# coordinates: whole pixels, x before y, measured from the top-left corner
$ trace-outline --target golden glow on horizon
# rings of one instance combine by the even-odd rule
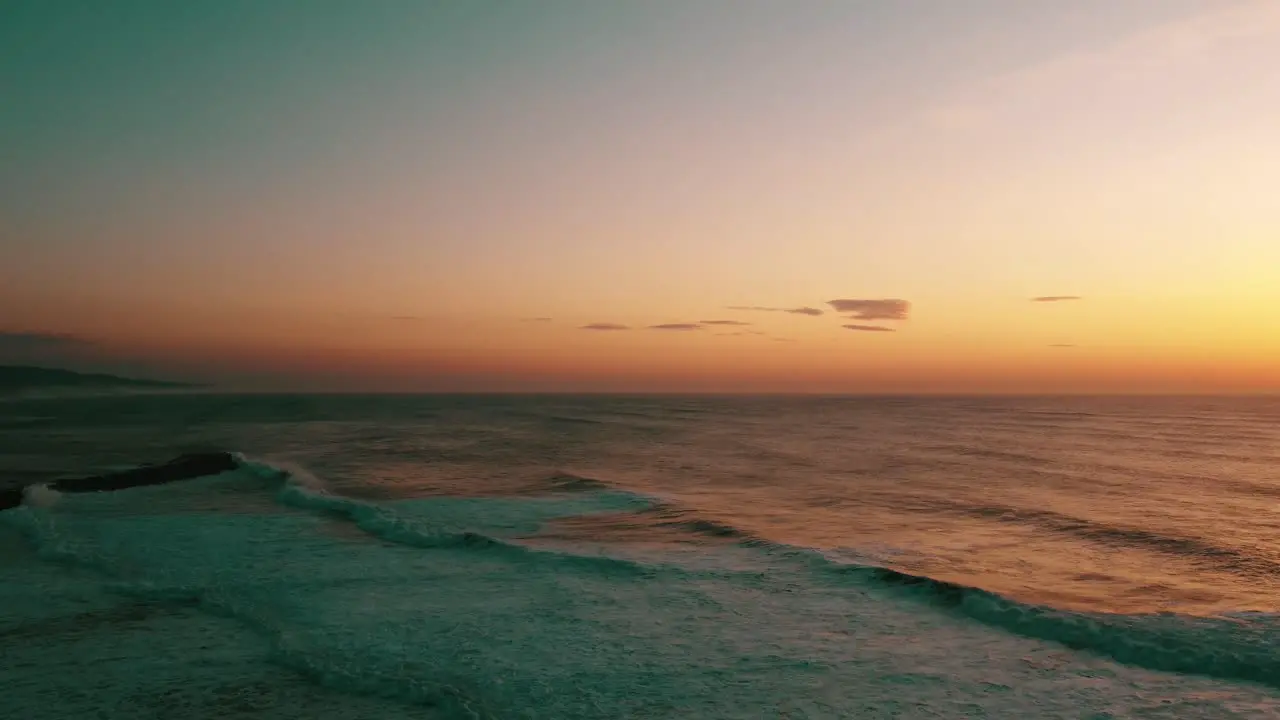
[[[1192,17],[1162,17],[1114,36],[1085,35],[1034,61],[991,54],[989,67],[952,75],[918,49],[894,60],[892,78],[829,23],[791,32],[766,24],[712,46],[692,43],[681,63],[627,48],[561,67],[534,63],[479,76],[451,95],[398,65],[350,114],[317,115],[319,146],[359,149],[275,162],[260,182],[207,165],[148,168],[79,212],[58,212],[18,228],[34,237],[29,271],[0,286],[0,330],[37,330],[91,337],[110,358],[140,357],[231,381],[262,374],[320,388],[906,392],[1280,391],[1280,141],[1273,126],[1280,109],[1280,83],[1261,69],[1280,65],[1280,2],[1247,0],[1208,5]],[[835,298],[904,298],[913,304],[907,320],[847,320],[825,304]],[[820,307],[822,317],[727,310],[727,306]],[[647,329],[652,325],[724,319],[752,323],[687,331]],[[994,53],[974,29],[955,60]],[[888,326],[897,332],[846,331],[845,323]],[[626,324],[628,331],[582,331],[590,323]],[[1049,19],[1021,31],[1057,37]],[[300,110],[262,118],[289,128]],[[1036,303],[1043,295],[1080,295],[1080,300]]]

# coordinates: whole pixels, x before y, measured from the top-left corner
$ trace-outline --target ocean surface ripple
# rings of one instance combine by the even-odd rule
[[[0,476],[22,501],[0,514],[1,715],[28,718],[391,718],[1128,717],[1229,718],[1280,716],[1280,538],[1276,516],[1280,402],[1268,399],[1156,398],[783,398],[268,396],[173,395],[130,398],[59,398],[0,402]],[[103,474],[210,449],[235,451],[228,468],[182,481],[101,492],[59,493],[58,479]]]

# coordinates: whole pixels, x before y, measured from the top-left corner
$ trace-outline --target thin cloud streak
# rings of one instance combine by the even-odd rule
[[[752,323],[734,320],[701,320],[699,324],[710,326],[750,326]]]
[[[78,336],[62,333],[19,331],[0,331],[0,349],[7,350],[51,350],[84,349],[94,346],[94,341]]]
[[[630,326],[614,323],[592,323],[580,327],[579,329],[593,331],[620,331],[631,330]]]
[[[659,330],[680,331],[702,330],[702,326],[696,323],[668,323],[649,326],[649,329]]]
[[[810,307],[785,308],[761,306],[728,306],[727,309],[738,311],[781,312],[785,313],[812,316],[820,316],[825,313],[821,309]]]
[[[909,301],[893,298],[887,299],[837,299],[828,301],[828,305],[838,312],[843,313],[850,313],[849,319],[860,320],[904,320],[908,319],[911,307]]]
[[[10,331],[0,330],[0,363],[50,365],[57,365],[89,359],[100,353],[100,347],[96,341],[80,336],[62,333],[38,331]]]
[[[969,130],[991,127],[1024,104],[1041,101],[1058,88],[1079,86],[1087,82],[1091,87],[1116,93],[1134,87],[1133,83],[1155,73],[1171,76],[1227,46],[1260,37],[1280,35],[1280,4],[1264,0],[1243,0],[1239,2],[1204,3],[1213,8],[1194,16],[1138,32],[1101,48],[1072,52],[1035,65],[989,79],[925,113],[921,120],[932,129]]]
[[[1046,303],[1083,300],[1082,296],[1064,295],[1060,295],[1058,296],[1043,296],[1032,298],[1031,302]]]
[[[896,332],[896,329],[882,326],[854,324],[846,324],[841,327],[850,330],[868,332]]]

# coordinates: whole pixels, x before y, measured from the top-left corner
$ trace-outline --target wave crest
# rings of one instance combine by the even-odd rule
[[[1230,617],[1198,617],[1175,614],[1123,615],[1072,612],[1021,603],[984,590],[882,567],[840,564],[820,557],[816,562],[829,573],[868,584],[899,591],[904,596],[1020,636],[1057,643],[1074,650],[1091,652],[1130,665],[1158,671],[1186,673],[1237,681],[1249,681],[1280,688],[1280,626],[1272,616]]]
[[[374,504],[341,496],[323,489],[323,483],[307,473],[313,479],[307,484],[296,483],[290,469],[254,460],[255,471],[265,477],[289,479],[275,496],[279,502],[299,509],[332,513],[341,516],[372,537],[394,544],[426,549],[471,549],[488,550],[529,559],[589,566],[616,575],[647,576],[654,568],[637,562],[604,556],[586,556],[532,548],[473,531],[429,528],[397,516],[392,511]]]
[[[656,502],[643,512],[662,525],[677,526],[692,533],[723,538],[800,564],[828,583],[855,583],[861,590],[885,592],[1010,633],[1108,657],[1118,662],[1157,671],[1185,673],[1280,687],[1280,620],[1266,615],[1207,618],[1178,615],[1116,615],[1075,612],[1023,603],[981,589],[883,566],[839,563],[811,550],[770,542],[730,525],[704,518],[667,503]],[[274,485],[276,501],[300,510],[338,515],[379,541],[416,548],[492,553],[520,563],[552,563],[618,578],[645,579],[658,573],[687,571],[608,556],[571,554],[533,547],[466,529],[429,527],[396,514],[395,509],[338,495],[303,467],[277,462],[234,456],[240,468]],[[112,565],[96,549],[60,532],[53,522],[55,514],[43,511],[43,490],[28,489],[26,504],[8,517],[30,536],[46,557],[98,566],[110,575]],[[1110,528],[1076,525],[1071,518],[1045,513],[1025,514],[1009,521],[1048,523],[1060,530],[1098,535],[1110,541],[1134,542],[1223,559],[1202,546],[1167,545],[1167,539]],[[603,483],[560,472],[552,482],[584,490],[602,489]],[[193,589],[155,587],[147,591],[162,599],[191,601]],[[202,605],[219,606],[210,589],[199,596]],[[1005,514],[1004,508],[980,508],[975,511]],[[228,613],[247,617],[245,612],[232,609]],[[324,672],[320,665],[304,670]]]
[[[599,480],[566,472],[556,472],[547,481],[554,490],[564,492],[575,492],[605,490],[611,489],[609,485]]]

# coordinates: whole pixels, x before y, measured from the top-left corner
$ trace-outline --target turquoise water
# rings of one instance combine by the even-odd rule
[[[0,513],[0,718],[400,718],[1275,717],[1280,710],[1280,634],[1274,600],[1277,403],[1264,400],[1039,400],[527,398],[295,398],[194,396],[9,402],[0,416],[3,470],[23,484],[161,459],[200,446],[242,451],[239,470],[169,485],[73,496],[33,489],[22,507]]]

